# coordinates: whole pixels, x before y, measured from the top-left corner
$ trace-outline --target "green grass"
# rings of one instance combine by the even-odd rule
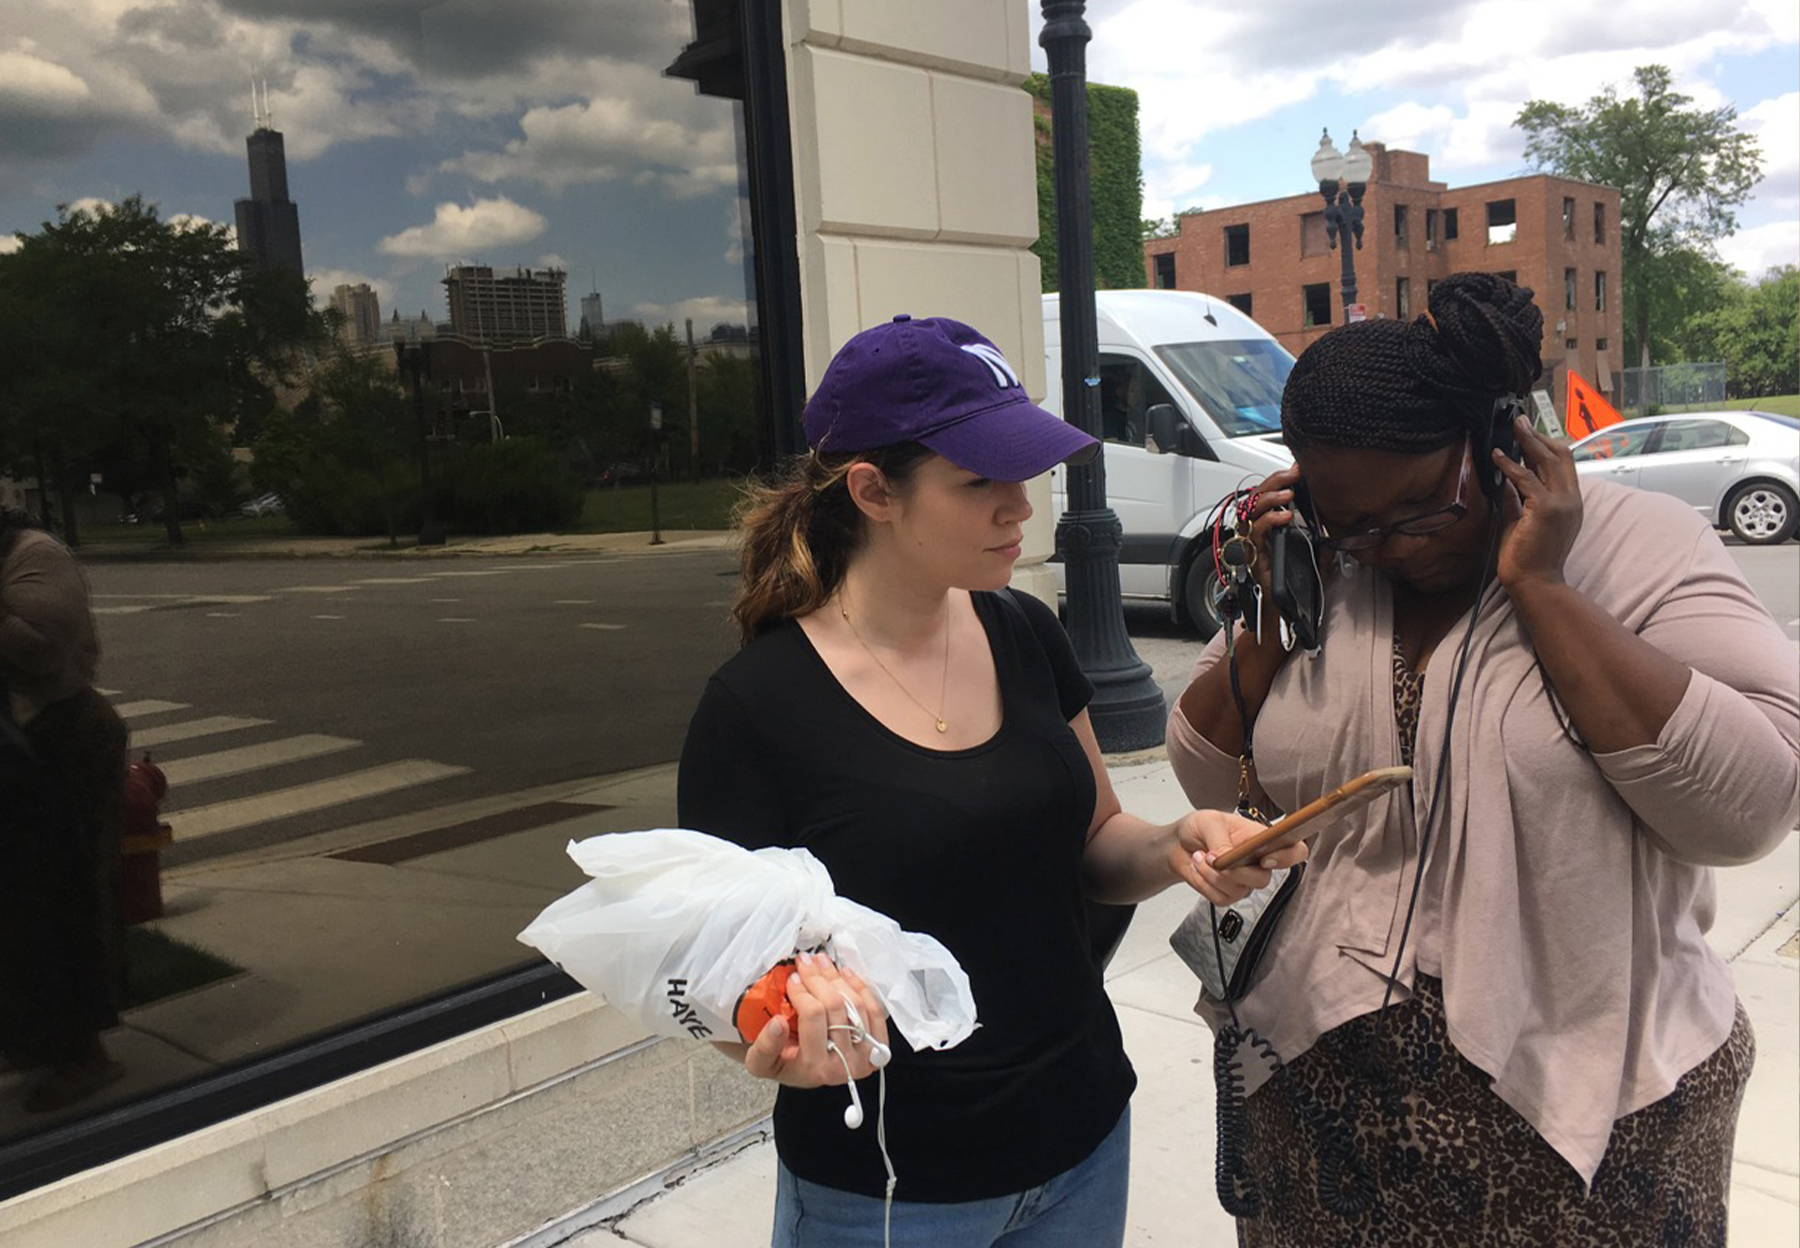
[[[1800,394],[1790,394],[1749,399],[1729,400],[1723,406],[1728,409],[1750,409],[1800,418]]]
[[[132,925],[125,930],[126,987],[124,1004],[128,1009],[240,973],[242,968],[197,948],[147,928]]]
[[[741,482],[730,478],[695,482],[660,482],[656,488],[661,529],[667,530],[723,530],[731,527],[731,513],[741,494]],[[592,489],[585,494],[581,516],[571,531],[589,533],[636,532],[651,530],[651,486],[634,484]]]

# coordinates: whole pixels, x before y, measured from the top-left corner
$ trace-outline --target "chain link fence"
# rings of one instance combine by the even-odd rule
[[[1625,369],[1622,373],[1619,400],[1620,411],[1633,415],[1648,415],[1671,410],[1684,410],[1708,406],[1722,406],[1726,399],[1727,366],[1723,361]]]

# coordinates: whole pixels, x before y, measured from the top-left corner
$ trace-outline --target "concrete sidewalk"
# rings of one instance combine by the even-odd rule
[[[1198,984],[1167,946],[1166,937],[1187,911],[1188,900],[1173,889],[1141,907],[1107,979],[1140,1081],[1133,1105],[1132,1183],[1127,1242],[1135,1248],[1233,1244],[1236,1231],[1213,1196],[1214,1120],[1210,1033],[1190,1009]],[[1730,1248],[1789,1248],[1800,1243],[1800,969],[1795,901],[1800,889],[1800,839],[1791,836],[1772,856],[1754,865],[1718,871],[1719,915],[1711,943],[1733,963],[1738,990],[1755,1028],[1758,1056],[1738,1126],[1731,1203]],[[507,1248],[620,1248],[760,1248],[768,1243],[774,1188],[774,1150],[765,1133],[749,1133],[712,1162],[651,1180],[588,1212],[579,1231],[566,1224],[517,1240]],[[1186,807],[1165,763],[1114,766],[1113,779],[1127,810],[1152,818],[1172,818]]]

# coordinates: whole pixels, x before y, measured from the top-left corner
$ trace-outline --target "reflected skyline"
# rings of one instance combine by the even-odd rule
[[[264,3],[194,0],[139,6],[113,18],[100,0],[76,0],[61,14],[17,13],[5,21],[17,44],[3,55],[12,87],[0,96],[0,232],[33,232],[63,204],[118,200],[138,190],[163,213],[229,224],[248,184],[243,145],[253,126],[250,79],[266,80],[270,122],[282,134],[315,302],[323,306],[336,286],[366,283],[378,293],[384,314],[446,320],[443,269],[456,262],[567,270],[572,302],[597,289],[612,317],[655,324],[692,318],[703,337],[716,323],[747,324],[737,105],[698,95],[693,85],[662,74],[694,32],[686,3],[528,1],[496,14],[472,3]]]

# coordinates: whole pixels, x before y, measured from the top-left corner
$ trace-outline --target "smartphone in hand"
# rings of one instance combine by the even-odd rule
[[[1293,845],[1325,824],[1361,808],[1397,787],[1409,783],[1413,774],[1411,767],[1397,766],[1371,770],[1336,788],[1270,825],[1252,837],[1233,846],[1214,860],[1213,868],[1221,871],[1256,861],[1265,855]]]

